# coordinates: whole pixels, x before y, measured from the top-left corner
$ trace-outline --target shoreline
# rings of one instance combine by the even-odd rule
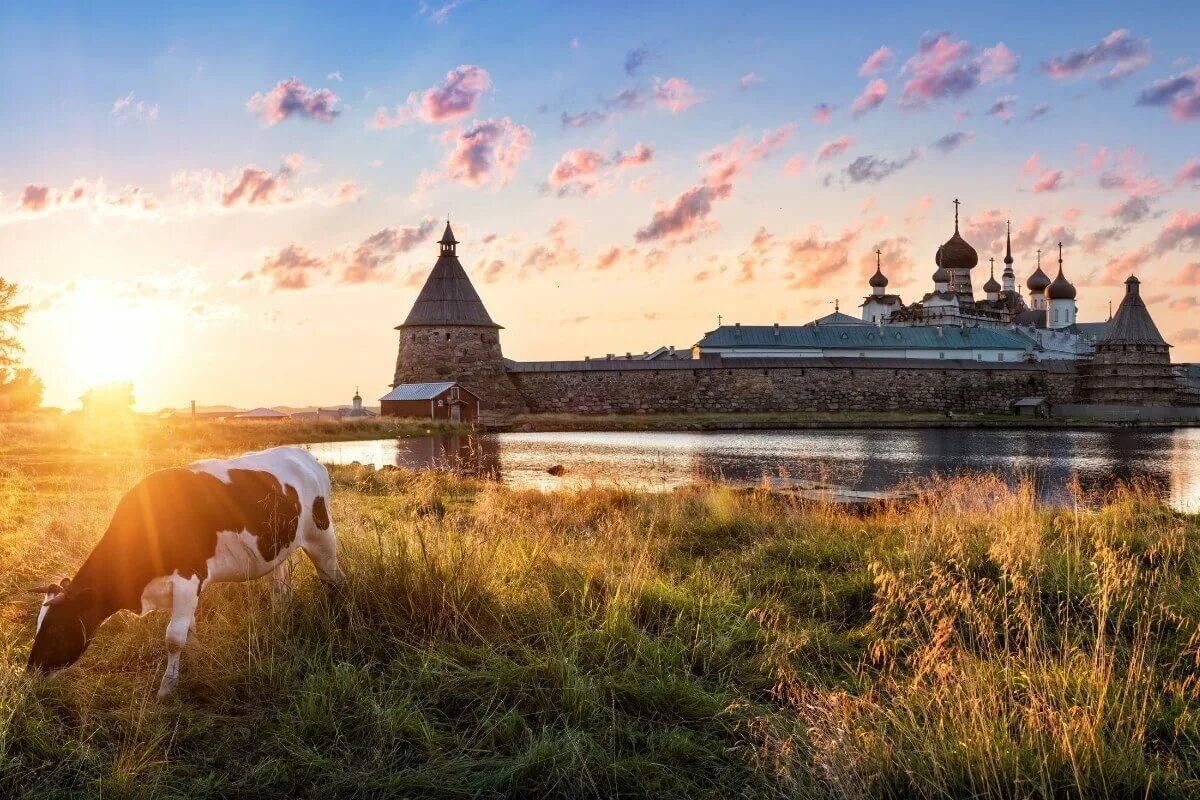
[[[541,433],[579,432],[705,432],[763,430],[811,430],[1010,429],[1083,430],[1144,429],[1167,429],[1200,427],[1198,422],[1172,420],[1150,421],[1115,421],[1081,418],[1041,419],[1002,415],[965,415],[949,418],[935,414],[880,414],[848,412],[840,413],[669,415],[601,415],[593,416],[546,414],[517,416],[502,420],[492,420],[479,425],[482,433],[536,432]]]

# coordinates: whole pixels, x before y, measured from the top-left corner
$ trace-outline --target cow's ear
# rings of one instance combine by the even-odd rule
[[[32,587],[27,591],[38,594],[43,595],[53,592],[57,593],[57,592],[61,591],[61,587],[57,584],[48,584],[44,586]]]
[[[60,580],[59,585],[62,590],[66,591],[70,587],[71,583],[71,578],[63,576]]]

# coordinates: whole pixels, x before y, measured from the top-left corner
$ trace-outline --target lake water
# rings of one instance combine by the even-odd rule
[[[614,483],[639,488],[668,489],[703,478],[755,483],[767,475],[783,475],[861,490],[886,490],[913,478],[992,470],[1014,481],[1021,475],[1033,477],[1044,500],[1060,503],[1069,497],[1069,484],[1076,475],[1085,492],[1102,491],[1120,479],[1143,478],[1180,510],[1200,511],[1200,428],[1096,430],[994,429],[838,430],[802,431],[508,433],[310,444],[305,446],[325,463],[358,463],[416,469],[439,468],[496,478],[514,486],[548,489],[597,483]],[[545,471],[554,464],[566,467],[566,475],[557,479]]]

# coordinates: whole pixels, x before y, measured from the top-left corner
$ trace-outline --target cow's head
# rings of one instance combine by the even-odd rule
[[[45,595],[38,615],[35,637],[28,664],[26,669],[50,672],[65,668],[76,662],[86,649],[95,626],[97,595],[93,589],[76,589],[68,578],[64,578],[57,584],[51,584],[34,590]]]

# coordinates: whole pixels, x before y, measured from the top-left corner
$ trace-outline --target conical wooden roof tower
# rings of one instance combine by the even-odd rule
[[[397,329],[415,326],[467,326],[501,328],[491,318],[456,254],[456,241],[448,220],[440,244],[440,254],[405,321]]]

